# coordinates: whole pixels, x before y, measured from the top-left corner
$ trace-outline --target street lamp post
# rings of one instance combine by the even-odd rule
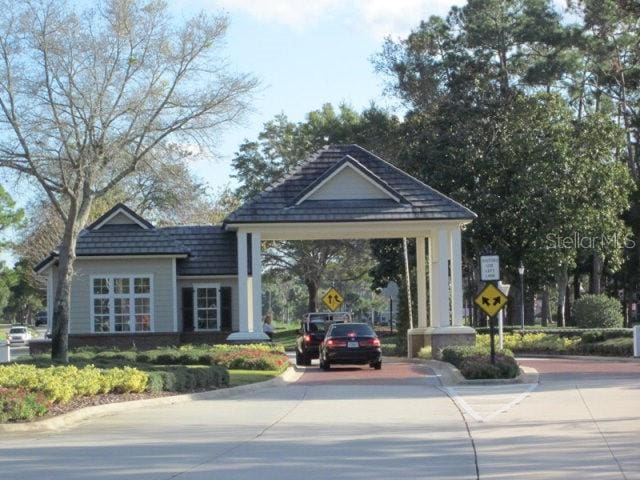
[[[525,295],[524,288],[524,276],[525,268],[521,260],[518,270],[520,281],[521,302],[520,303],[521,323],[522,333],[524,334],[525,327],[524,304],[524,299]]]

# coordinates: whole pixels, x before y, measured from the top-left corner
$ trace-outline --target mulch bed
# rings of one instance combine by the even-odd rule
[[[177,395],[177,392],[144,392],[146,393],[104,394],[87,397],[78,397],[65,404],[53,404],[48,407],[48,413],[39,419],[47,418],[67,413],[74,410],[91,406],[125,402]]]

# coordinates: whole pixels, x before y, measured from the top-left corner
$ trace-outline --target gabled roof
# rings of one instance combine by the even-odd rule
[[[324,186],[332,180],[346,168],[350,168],[360,174],[362,178],[385,194],[385,198],[390,198],[397,202],[406,202],[403,196],[396,191],[380,178],[374,174],[361,163],[349,155],[345,155],[342,160],[336,163],[328,169],[294,198],[292,205],[298,205],[308,199],[313,198],[313,194],[317,192]]]
[[[153,225],[134,211],[121,202],[115,205],[108,211],[87,227],[86,230],[97,230],[110,223],[110,221],[119,215],[122,215],[128,218],[132,224],[135,224],[144,229],[154,229]]]
[[[278,223],[297,223],[423,220],[444,220],[448,219],[471,220],[477,217],[475,213],[448,197],[359,146],[352,144],[328,146],[318,151],[287,176],[277,182],[230,214],[224,221],[225,225],[249,223],[259,224]],[[357,169],[378,186],[390,194],[389,198],[334,200],[327,199],[313,200],[305,197],[346,163]]]

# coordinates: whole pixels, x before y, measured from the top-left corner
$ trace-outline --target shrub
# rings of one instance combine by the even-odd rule
[[[620,302],[616,299],[603,294],[593,295],[588,294],[580,297],[574,304],[574,317],[578,326],[582,328],[619,328],[623,326],[624,320],[621,310]]]
[[[23,389],[9,389],[0,387],[0,423],[15,421],[27,421],[46,414],[48,410],[48,403],[42,394],[33,393]]]
[[[432,351],[431,346],[425,346],[420,349],[418,353],[418,357],[424,359],[429,359],[433,358],[432,355]]]
[[[139,393],[145,391],[146,389],[148,378],[147,374],[137,369],[126,366],[122,368],[113,368],[106,371],[104,375],[106,379],[106,382],[109,387],[109,391],[117,393]]]
[[[91,365],[81,368],[74,366],[53,366],[46,368],[38,368],[34,365],[14,364],[6,366],[0,366],[0,387],[23,389],[30,392],[39,392],[49,401],[55,403],[65,403],[78,396],[94,395],[98,393],[121,392],[140,392],[145,390],[147,381],[147,373],[128,367],[111,369],[102,371]]]
[[[461,363],[459,370],[466,379],[503,379],[515,378],[520,372],[519,367],[516,361],[512,356],[501,354],[496,354],[495,361],[492,365],[490,356],[486,355],[474,355],[464,358]]]
[[[489,349],[483,345],[478,345],[476,346],[455,346],[445,347],[442,351],[442,361],[450,363],[457,368],[460,368],[462,362],[465,358],[474,356],[489,355]]]
[[[286,355],[280,351],[261,348],[257,348],[253,345],[241,346],[233,346],[225,345],[224,348],[215,348],[212,357],[213,364],[221,365],[228,369],[261,370],[282,370],[289,364],[288,359]]]
[[[225,387],[229,385],[229,376],[228,371],[224,368],[216,365],[208,366],[183,366],[179,365],[166,367],[162,370],[152,371],[149,374],[149,383],[147,386],[147,391],[160,391],[185,392],[197,389],[205,389]]]
[[[611,338],[600,342],[586,343],[582,344],[581,353],[588,355],[615,356],[624,356],[629,357],[633,356],[633,338]]]
[[[578,349],[581,341],[579,337],[563,337],[554,334],[538,333],[511,333],[504,335],[504,348],[508,350],[517,352],[544,353],[566,353],[573,352]],[[490,343],[490,335],[476,335],[476,344],[484,347],[488,350]],[[496,335],[496,344],[499,341]]]

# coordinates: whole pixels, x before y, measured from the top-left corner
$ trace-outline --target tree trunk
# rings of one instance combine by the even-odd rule
[[[576,269],[575,273],[574,271],[573,282],[573,291],[574,301],[580,298],[581,294],[581,289],[580,274],[577,268]]]
[[[319,286],[317,280],[308,280],[305,282],[308,292],[308,307],[307,309],[310,313],[318,311],[318,294]]]
[[[524,298],[525,302],[524,307],[525,305],[525,325],[535,325],[535,304],[536,296],[532,288],[525,287]]]
[[[68,363],[68,341],[69,319],[69,311],[71,288],[75,258],[75,250],[78,234],[76,226],[76,221],[70,217],[65,228],[63,239],[59,250],[59,254],[56,277],[56,286],[52,322],[52,349],[51,356],[53,361],[65,363]]]
[[[571,289],[567,281],[565,297],[565,323],[567,326],[571,326],[574,324],[573,319],[572,310],[572,306]]]
[[[557,323],[558,327],[566,327],[565,305],[566,289],[568,282],[568,273],[566,267],[562,267],[557,277],[558,298],[557,307]]]
[[[68,342],[71,287],[76,256],[75,252],[78,236],[88,218],[92,201],[91,197],[86,199],[79,208],[75,202],[70,206],[65,223],[65,228],[59,252],[56,279],[56,288],[54,293],[52,323],[52,344],[51,359],[57,362],[68,363]]]
[[[545,285],[542,292],[542,296],[541,309],[542,307],[541,316],[541,326],[546,328],[551,320],[550,300],[549,295],[549,286]]]
[[[592,268],[590,278],[590,294],[598,294],[602,293],[602,286],[601,282],[603,269],[603,261],[601,256],[597,253],[593,255],[592,264]]]

